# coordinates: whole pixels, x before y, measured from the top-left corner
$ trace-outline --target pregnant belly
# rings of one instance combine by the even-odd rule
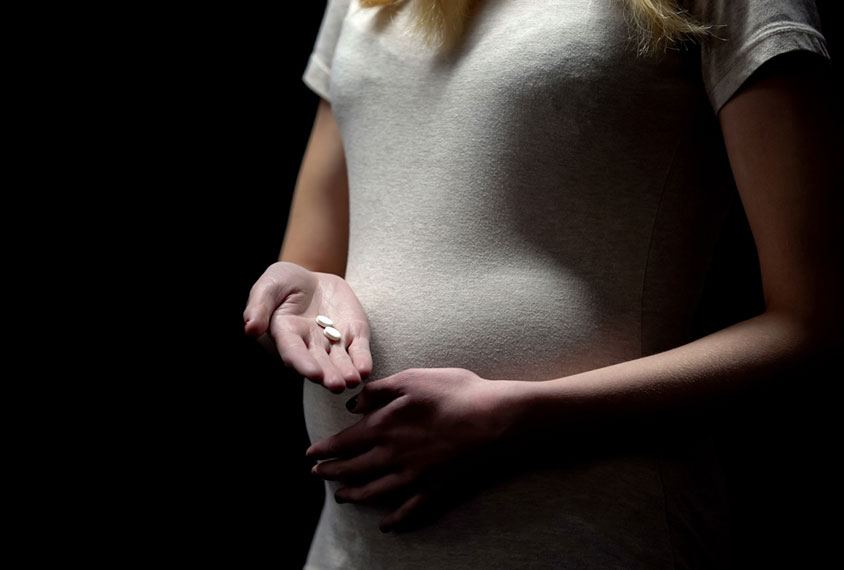
[[[626,299],[616,293],[612,307],[600,299],[610,298],[579,277],[556,268],[515,267],[499,267],[478,275],[468,271],[437,275],[382,272],[351,272],[347,278],[367,313],[371,327],[375,378],[385,376],[407,368],[448,367],[467,368],[488,379],[547,380],[639,357],[638,316],[638,299]]]
[[[557,378],[635,358],[640,355],[638,298],[604,294],[584,280],[559,268],[502,266],[482,272],[413,273],[388,267],[368,267],[352,266],[346,277],[364,307],[371,326],[373,365],[372,379],[382,378],[409,368],[459,367],[471,370],[483,378],[535,381]],[[346,410],[345,405],[352,392],[336,395],[311,382],[305,382],[304,404],[306,425],[313,442],[353,424],[358,418]],[[613,299],[612,306],[601,299]]]
[[[640,280],[630,279],[629,294],[618,281],[599,291],[601,281],[567,273],[558,267],[499,267],[481,272],[409,273],[398,268],[352,266],[346,277],[371,320],[374,381],[408,368],[459,367],[470,369],[485,378],[536,381],[560,377],[640,357]],[[459,567],[531,567],[538,560],[577,560],[590,567],[611,568],[622,560],[626,568],[673,568],[665,514],[665,493],[655,459],[650,455],[604,453],[597,449],[595,459],[570,461],[565,444],[546,463],[478,484],[476,492],[447,512],[437,523],[405,536],[382,535],[376,527],[385,509],[371,505],[335,504],[331,497],[340,484],[326,481],[326,502],[312,550],[314,568],[335,543],[351,563],[339,567],[413,567],[418,560],[429,560],[448,543],[454,552],[472,552],[472,560]],[[305,380],[304,401],[306,427],[312,443],[336,433],[361,420],[347,411],[344,404],[357,390],[338,395]]]

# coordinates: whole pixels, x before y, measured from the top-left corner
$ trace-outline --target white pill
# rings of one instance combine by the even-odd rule
[[[324,329],[324,333],[330,340],[334,341],[338,341],[341,339],[341,335],[340,331],[333,327],[329,326]]]
[[[317,315],[316,320],[317,324],[324,328],[325,327],[331,327],[335,324],[333,320],[323,315]]]

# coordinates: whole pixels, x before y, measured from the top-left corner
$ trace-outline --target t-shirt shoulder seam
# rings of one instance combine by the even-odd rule
[[[752,48],[762,42],[779,35],[788,34],[796,36],[809,36],[815,40],[813,44],[817,49],[811,51],[828,58],[829,54],[826,48],[824,36],[811,26],[798,23],[792,23],[777,22],[768,25],[761,29],[750,38],[746,45],[732,57],[732,62],[716,83],[711,86],[711,92],[715,100],[719,100],[721,90],[733,80],[738,66],[747,63],[747,59],[752,53]],[[802,49],[798,46],[793,49]],[[772,57],[780,54],[775,53]],[[802,48],[807,49],[809,45]],[[726,102],[722,101],[721,106]]]
[[[784,25],[780,23],[767,26],[755,34],[741,51],[737,53],[732,64],[717,83],[713,85],[712,91],[716,93],[723,83],[730,79],[736,67],[743,62],[742,58],[746,56],[751,48],[770,37],[786,33],[809,34],[821,40],[825,38],[812,27],[795,24]]]
[[[746,47],[749,48],[753,46],[771,35],[790,32],[806,33],[815,36],[820,39],[825,41],[824,36],[815,28],[806,24],[795,22],[774,22],[763,27],[748,39]]]

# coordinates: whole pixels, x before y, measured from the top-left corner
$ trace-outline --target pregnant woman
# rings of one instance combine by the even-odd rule
[[[322,97],[298,179],[281,256],[253,286],[244,316],[247,335],[270,338],[285,363],[305,377],[304,408],[316,475],[326,480],[326,499],[305,567],[309,570],[531,568],[724,568],[728,566],[721,476],[703,418],[675,431],[668,419],[692,413],[840,345],[841,300],[840,211],[840,140],[833,144],[826,46],[813,2],[702,0],[330,0],[303,81]],[[765,296],[764,313],[694,341],[689,330],[716,241],[732,201],[740,199],[756,242]]]

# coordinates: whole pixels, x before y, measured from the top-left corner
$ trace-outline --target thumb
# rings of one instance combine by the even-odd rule
[[[301,291],[308,290],[312,293],[316,285],[311,272],[300,266],[287,262],[278,262],[269,266],[265,272],[251,288],[247,304],[243,314],[245,334],[255,339],[267,331],[271,316],[290,294],[297,290]]]
[[[269,319],[274,307],[270,308],[267,296],[260,300],[253,300],[250,294],[250,299],[243,313],[244,325],[244,333],[251,338],[258,338],[267,331],[269,323]]]
[[[271,315],[281,303],[288,290],[273,280],[262,277],[253,286],[250,292],[246,308],[243,313],[244,325],[244,331],[250,338],[257,338],[267,332]]]

